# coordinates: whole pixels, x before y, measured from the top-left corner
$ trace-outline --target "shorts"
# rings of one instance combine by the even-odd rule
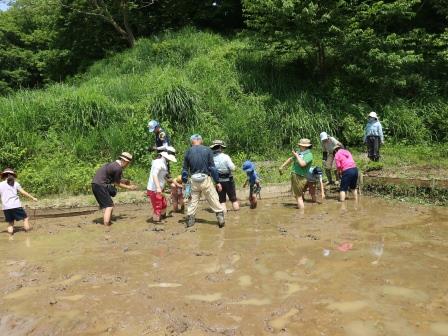
[[[236,190],[234,182],[232,178],[230,181],[220,182],[222,189],[219,193],[218,191],[219,201],[221,203],[225,203],[226,201],[226,196],[228,196],[228,199],[233,203],[237,201]]]
[[[294,173],[292,173],[291,176],[291,187],[295,197],[302,197],[304,191],[307,185],[307,181],[306,177],[298,175]]]
[[[93,183],[92,184],[92,191],[99,205],[100,209],[108,208],[109,207],[113,207],[114,205],[112,198],[106,186],[101,185]]]
[[[4,210],[3,209],[5,219],[8,223],[10,222],[19,221],[27,218],[28,217],[25,211],[22,207],[17,208]]]
[[[347,192],[349,189],[352,190],[356,189],[358,180],[358,168],[354,167],[346,170],[342,172],[341,182],[340,187],[340,191],[342,191]]]
[[[167,209],[167,201],[165,197],[160,193],[154,192],[156,191],[147,190],[147,195],[152,205],[154,214],[156,216],[160,216],[163,210]]]

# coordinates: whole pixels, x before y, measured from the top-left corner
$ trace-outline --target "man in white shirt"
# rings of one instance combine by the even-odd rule
[[[151,202],[153,209],[153,222],[160,222],[160,220],[166,217],[167,201],[165,197],[162,192],[165,185],[168,172],[167,160],[173,162],[177,162],[175,156],[165,151],[160,153],[160,157],[152,161],[151,169],[149,178],[147,186],[147,195]]]
[[[218,191],[219,200],[221,204],[223,211],[227,212],[226,203],[227,196],[232,204],[233,210],[239,210],[239,204],[236,196],[236,192],[235,183],[233,178],[232,173],[236,168],[230,157],[222,152],[226,147],[226,146],[222,140],[214,140],[210,147],[213,151],[214,159],[215,166],[218,172],[219,178],[218,180],[222,187],[222,191]]]

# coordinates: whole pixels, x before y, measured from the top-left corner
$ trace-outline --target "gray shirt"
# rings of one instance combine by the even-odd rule
[[[235,166],[231,159],[228,155],[221,152],[215,152],[214,155],[214,163],[219,175],[219,182],[225,182],[229,181],[231,176],[231,172],[235,170]]]

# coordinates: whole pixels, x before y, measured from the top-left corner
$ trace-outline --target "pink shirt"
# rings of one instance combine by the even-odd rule
[[[347,150],[343,149],[339,149],[335,156],[336,168],[340,171],[344,171],[348,169],[356,167],[356,164],[353,159],[351,153]]]

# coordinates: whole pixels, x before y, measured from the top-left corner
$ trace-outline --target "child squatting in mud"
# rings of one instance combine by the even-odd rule
[[[2,182],[0,182],[0,192],[2,207],[4,213],[5,219],[8,224],[8,233],[12,236],[14,233],[14,222],[22,220],[24,221],[24,228],[26,232],[32,229],[29,223],[29,219],[21,204],[18,194],[18,192],[26,196],[35,201],[37,201],[37,199],[25,191],[16,180],[17,175],[11,168],[6,168],[1,174]]]

